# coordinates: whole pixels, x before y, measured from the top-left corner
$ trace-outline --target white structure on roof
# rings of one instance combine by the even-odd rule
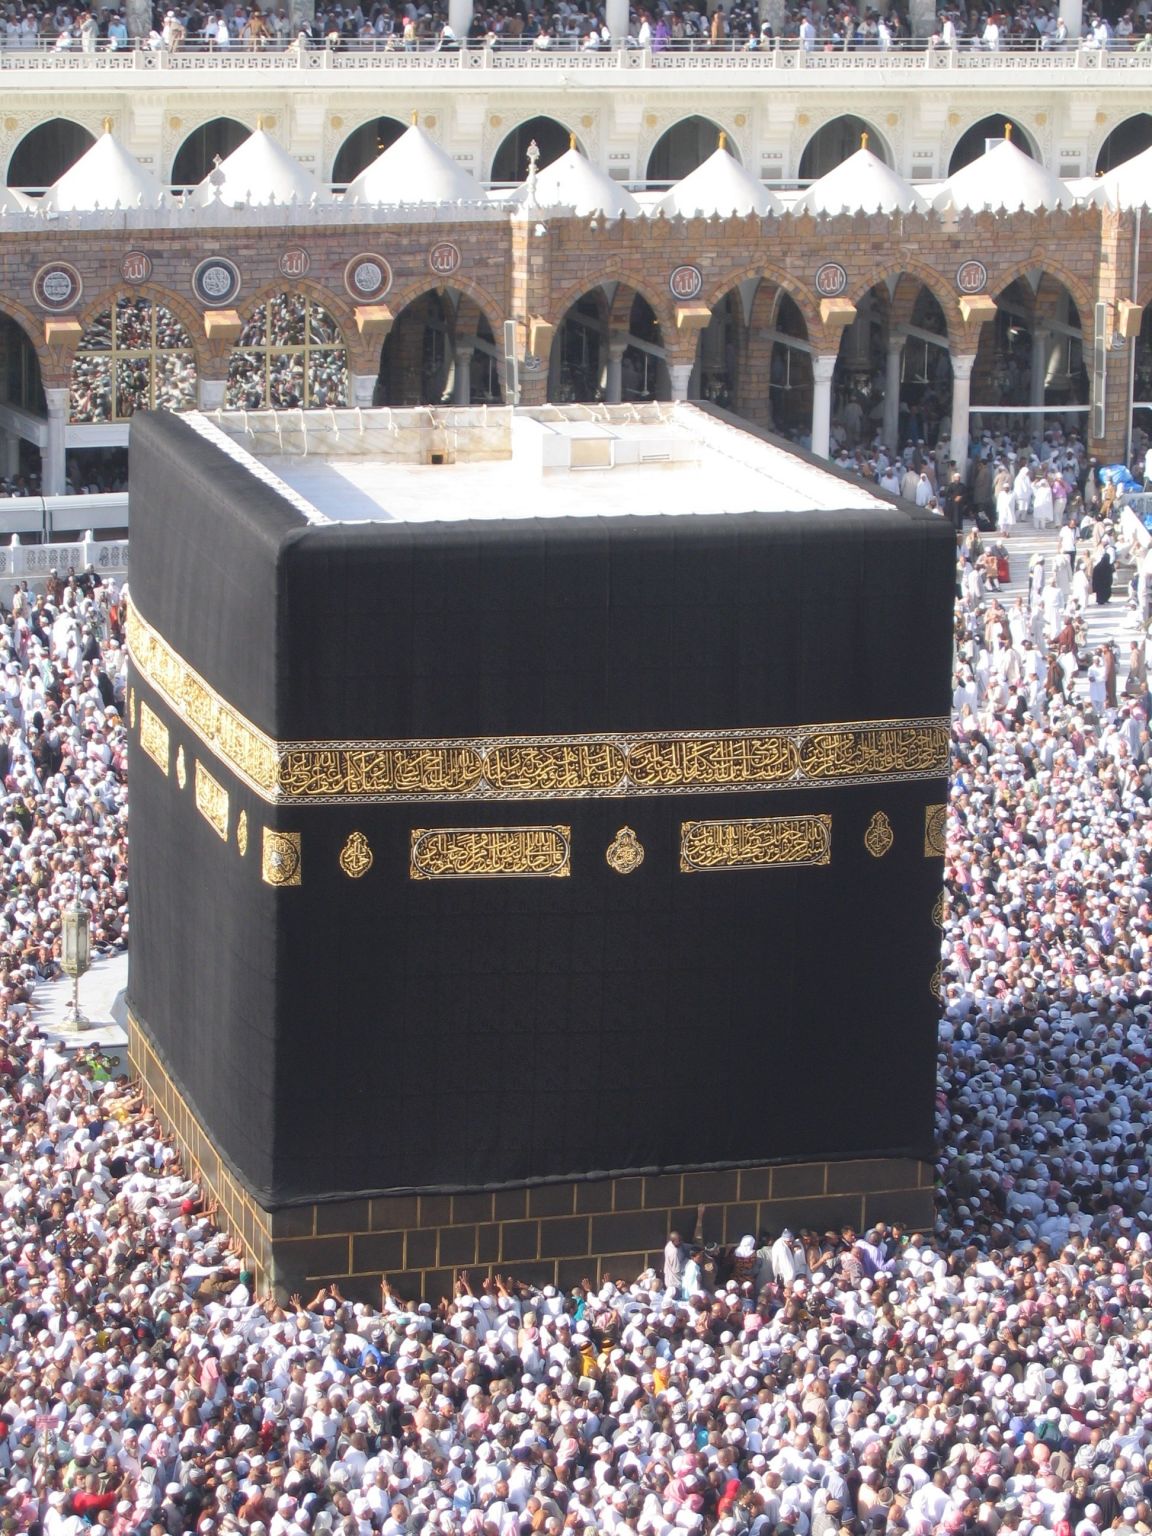
[[[41,206],[58,212],[91,211],[101,209],[158,208],[164,196],[160,184],[115,138],[107,121],[102,136],[45,193]]]
[[[950,209],[976,211],[986,209],[1012,211],[1022,208],[1028,211],[1051,210],[1072,207],[1076,201],[1075,193],[1051,171],[1026,154],[1006,136],[978,158],[952,175],[934,198],[934,206],[940,210]]]
[[[479,183],[441,148],[420,126],[414,122],[400,137],[348,185],[344,202],[380,206],[486,203],[486,195]]]
[[[813,184],[793,205],[793,212],[834,215],[846,212],[883,213],[926,211],[928,205],[920,194],[881,159],[868,149],[865,142],[853,155]]]
[[[719,146],[698,168],[680,181],[656,204],[652,211],[670,216],[696,217],[758,215],[782,212],[782,204],[761,182],[741,165],[727,149],[725,135],[721,134]]]
[[[228,207],[259,206],[272,204],[305,206],[330,199],[315,178],[258,124],[254,132],[193,190],[190,200],[194,207],[209,207],[218,203]]]
[[[625,188],[593,164],[577,150],[574,141],[568,151],[523,184],[511,197],[510,201],[524,205],[533,197],[535,206],[541,209],[568,209],[578,216],[603,216],[611,219],[640,214],[640,204]]]

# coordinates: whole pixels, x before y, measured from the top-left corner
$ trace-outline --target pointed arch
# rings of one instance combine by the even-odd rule
[[[334,157],[329,181],[336,186],[346,186],[398,140],[406,130],[404,123],[397,118],[385,115],[371,118],[361,123],[346,135]]]
[[[251,136],[253,129],[237,118],[229,116],[216,116],[207,119],[189,131],[185,136],[173,159],[169,181],[172,186],[186,186],[199,184],[212,170],[216,156],[223,161]]]
[[[580,139],[570,127],[553,116],[540,114],[525,116],[506,132],[493,157],[490,172],[490,181],[518,184],[524,181],[527,173],[527,153],[529,144],[534,141],[540,151],[538,169],[544,169],[567,151],[574,138],[581,154],[587,153]]]
[[[886,139],[871,122],[852,113],[831,114],[810,136],[800,157],[797,174],[801,180],[817,180],[841,164],[862,147],[863,136],[867,134],[867,147],[888,166],[894,166],[892,150]]]
[[[79,122],[67,117],[55,117],[37,124],[19,140],[9,159],[6,176],[6,186],[41,191],[48,188],[76,163],[96,141],[95,135]]]
[[[977,120],[961,131],[949,155],[947,176],[952,175],[985,153],[986,141],[1003,139],[1006,135],[1006,129],[1010,128],[1012,142],[1023,152],[1041,164],[1042,159],[1035,140],[1019,121],[1002,114],[991,114]]]

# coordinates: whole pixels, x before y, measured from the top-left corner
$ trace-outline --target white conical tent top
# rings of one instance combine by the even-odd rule
[[[726,147],[725,136],[721,135],[720,145],[708,159],[674,186],[655,205],[652,211],[670,216],[696,217],[758,215],[781,212],[781,204],[757,179],[736,160]]]
[[[349,184],[344,198],[344,202],[371,205],[487,203],[485,192],[475,178],[456,162],[414,122],[401,136]]]
[[[1026,154],[1006,136],[978,158],[951,175],[933,200],[935,208],[977,211],[987,209],[1013,211],[1020,208],[1031,211],[1073,207],[1076,200],[1074,192],[1052,172]]]
[[[307,206],[314,201],[325,202],[329,200],[317,180],[259,125],[254,132],[195,187],[189,199],[193,207],[209,207],[219,202],[224,207],[260,206],[271,204]]]
[[[839,165],[811,185],[793,204],[793,213],[808,212],[812,214],[923,212],[927,210],[927,203],[916,190],[862,143],[861,148]]]
[[[40,206],[63,212],[136,207],[157,208],[162,196],[162,188],[158,182],[114,137],[107,126],[100,138],[46,191]]]
[[[1129,208],[1152,206],[1152,147],[1116,166],[1093,182],[1088,194],[1095,197],[1103,196],[1114,206]]]
[[[542,209],[559,208],[570,209],[578,216],[602,215],[608,218],[639,215],[640,206],[636,199],[622,186],[596,167],[578,151],[573,143],[569,150],[537,174],[535,181],[535,202]],[[523,204],[527,200],[529,187],[527,182],[513,194],[513,201]]]

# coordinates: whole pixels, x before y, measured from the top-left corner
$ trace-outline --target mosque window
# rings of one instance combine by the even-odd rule
[[[123,296],[93,320],[82,337],[72,368],[71,419],[74,423],[101,423],[128,419],[137,409],[166,409],[179,412],[195,408],[197,401],[197,374],[190,336],[168,308],[145,298]]]
[[[225,402],[229,408],[249,409],[344,406],[347,402],[348,387],[346,351],[338,324],[324,308],[299,294],[281,293],[258,307],[249,318],[231,355]]]

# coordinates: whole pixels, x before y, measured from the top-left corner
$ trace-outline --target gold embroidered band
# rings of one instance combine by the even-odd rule
[[[948,721],[945,717],[781,727],[504,738],[403,741],[276,741],[251,724],[179,657],[134,608],[128,610],[128,644],[139,675],[164,697],[211,750],[267,802],[287,805],[623,797],[680,793],[749,792],[827,785],[944,778],[948,769]]]

